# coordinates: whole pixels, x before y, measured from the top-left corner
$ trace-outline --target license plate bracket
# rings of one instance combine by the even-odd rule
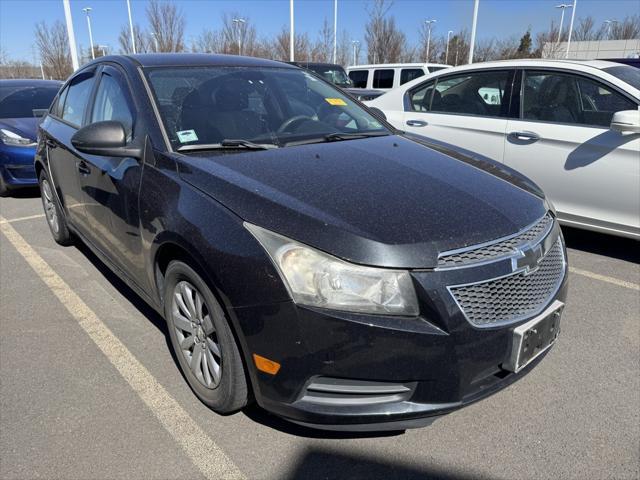
[[[554,344],[560,331],[560,319],[564,304],[557,300],[542,313],[526,323],[517,327],[513,331],[513,338],[511,354],[507,362],[503,363],[503,368],[508,371],[517,372],[519,371],[544,352]]]

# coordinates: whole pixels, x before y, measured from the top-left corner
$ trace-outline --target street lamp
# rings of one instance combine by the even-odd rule
[[[357,46],[361,43],[358,41],[354,40],[353,42],[352,40],[353,50],[353,64],[354,66],[357,65],[358,61],[357,54]]]
[[[479,6],[479,0],[474,0],[474,6],[472,23],[472,27],[470,43],[469,52],[468,62],[469,64],[473,63],[473,58],[475,42],[476,37],[477,21]]]
[[[90,17],[90,13],[93,9],[90,7],[86,7],[81,10],[86,14],[88,28],[90,43],[91,55],[92,59],[95,59],[94,47],[92,33],[91,22]]]
[[[238,55],[242,55],[242,43],[241,38],[242,40],[241,32],[242,27],[241,25],[245,24],[246,20],[242,18],[235,18],[232,20],[236,27],[237,34],[238,48]]]
[[[445,57],[445,64],[448,64],[448,54],[449,50],[450,36],[453,32],[452,30],[449,30],[447,34],[447,41]]]
[[[561,4],[554,7],[557,8],[561,9],[561,17],[558,35],[557,43],[559,43],[561,39],[562,32],[563,26],[563,21],[565,13],[565,9],[570,8],[574,7],[573,6],[572,4]]]
[[[565,55],[565,58],[568,58],[570,49],[571,39],[572,35],[575,16],[576,12],[577,0],[574,0],[573,3],[572,8],[572,12],[567,42],[567,47]]]
[[[336,64],[337,62],[337,0],[334,0],[334,17],[333,38],[333,63]]]
[[[618,23],[618,21],[616,20],[605,20],[603,23],[607,25],[607,33],[606,37],[608,41],[610,39],[611,29],[612,24]]]
[[[427,25],[428,31],[427,47],[426,56],[426,62],[429,62],[430,44],[430,43],[432,24],[437,22],[433,19],[429,20],[425,20],[425,22],[423,22]]]
[[[137,53],[136,50],[135,38],[131,11],[130,0],[127,0],[128,17],[129,23],[130,31],[132,46],[132,53],[135,54]]]

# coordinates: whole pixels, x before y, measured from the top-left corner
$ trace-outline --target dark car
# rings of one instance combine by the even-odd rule
[[[355,430],[402,429],[421,425],[506,387],[533,369],[555,341],[566,293],[566,253],[554,212],[535,185],[508,168],[475,155],[394,131],[332,85],[301,69],[278,62],[234,56],[171,54],[103,57],[83,67],[68,80],[41,126],[36,162],[50,232],[59,243],[69,244],[75,234],[165,318],[177,361],[195,395],[217,412],[233,412],[254,399],[260,406],[291,421],[320,428]]]
[[[36,143],[37,125],[43,113],[48,110],[62,83],[57,81],[35,80],[0,80],[0,196],[7,195],[11,190],[22,187],[32,187],[37,185],[37,180],[33,166]]]
[[[329,82],[341,88],[360,101],[365,101],[372,100],[380,96],[385,92],[378,90],[371,89],[355,88],[353,83],[342,66],[336,64],[312,62],[286,62],[288,63],[311,71]]]

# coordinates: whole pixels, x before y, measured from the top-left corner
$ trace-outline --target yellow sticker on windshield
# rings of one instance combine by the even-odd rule
[[[339,98],[325,98],[325,99],[330,105],[339,106],[346,106],[347,104],[343,99]]]

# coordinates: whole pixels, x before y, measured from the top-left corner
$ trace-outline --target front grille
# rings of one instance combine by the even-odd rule
[[[513,322],[539,313],[550,301],[557,291],[563,279],[566,265],[560,236],[539,263],[538,269],[528,274],[522,272],[497,279],[471,285],[450,287],[449,289],[467,319],[476,326],[490,326],[507,322]]]
[[[526,243],[537,243],[537,241],[545,236],[553,225],[553,217],[548,213],[535,224],[524,232],[509,238],[476,248],[472,247],[463,251],[442,254],[438,260],[438,268],[445,268],[465,266],[476,263],[505,256],[514,253],[519,246]]]

